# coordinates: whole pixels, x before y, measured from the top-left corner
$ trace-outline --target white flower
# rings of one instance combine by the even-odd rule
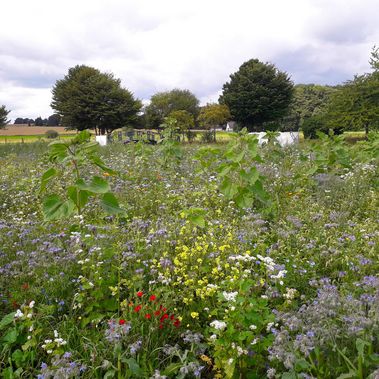
[[[35,304],[35,301],[31,301],[29,304],[29,308],[33,308]]]
[[[33,313],[29,313],[28,315],[27,313],[27,318],[31,319],[33,315],[31,314]]]
[[[47,354],[51,354],[52,352],[52,350],[47,350]]]
[[[223,295],[226,301],[236,302],[234,301],[236,301],[236,297],[238,294],[238,292],[229,292],[229,293],[225,291],[224,290]]]
[[[255,345],[258,341],[258,340],[256,337],[251,343],[251,345]]]
[[[58,334],[57,330],[54,330],[54,337],[57,338],[58,338],[59,335]]]
[[[274,324],[275,323],[271,322],[267,324],[266,331],[269,332]]]
[[[214,334],[209,337],[211,341],[213,341],[217,339],[217,335],[215,334]]]
[[[217,320],[215,320],[210,323],[210,326],[216,329],[217,330],[224,330],[226,328],[227,324],[225,322]]]
[[[249,329],[252,330],[256,330],[257,328],[257,326],[253,324],[249,326]]]
[[[18,309],[17,310],[14,317],[16,318],[20,318],[24,316],[24,314],[20,311],[22,310]]]

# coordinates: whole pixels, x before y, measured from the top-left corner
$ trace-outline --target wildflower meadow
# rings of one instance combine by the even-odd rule
[[[349,144],[340,136],[321,135],[319,140],[281,147],[272,133],[261,147],[255,136],[242,131],[226,143],[201,144],[197,142],[182,144],[167,137],[158,145],[114,143],[101,148],[89,139],[89,133],[81,132],[72,140],[0,146],[0,376],[5,379],[18,378],[281,378],[285,379],[308,378],[379,378],[378,160],[379,136],[372,133],[366,141]]]

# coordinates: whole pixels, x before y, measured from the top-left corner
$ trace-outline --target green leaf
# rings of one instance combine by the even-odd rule
[[[1,374],[4,379],[14,379],[13,367],[12,369],[12,367],[8,367],[4,369],[1,373]]]
[[[354,371],[350,371],[350,372],[343,374],[337,377],[339,378],[336,379],[344,379],[355,378],[357,377],[357,373]]]
[[[93,164],[94,164],[105,172],[106,172],[111,175],[115,175],[118,173],[114,170],[113,170],[105,165],[101,159],[97,156],[90,156],[89,158]]]
[[[165,368],[162,374],[165,375],[167,375],[176,374],[182,366],[182,364],[180,363],[171,363],[170,365]]]
[[[68,155],[68,147],[66,143],[59,141],[54,141],[49,144],[50,151],[49,152],[49,160],[55,162],[55,161],[59,162],[63,161]]]
[[[250,193],[247,191],[240,191],[238,195],[234,198],[234,200],[239,208],[247,208],[251,207],[254,201],[254,196]]]
[[[76,184],[79,189],[87,191],[98,194],[101,194],[106,193],[110,191],[110,187],[108,181],[100,177],[96,176],[94,176],[91,181],[90,184],[86,184],[83,179],[81,179],[77,180]]]
[[[8,344],[12,344],[17,341],[18,333],[17,329],[13,328],[4,336],[2,340],[6,343]]]
[[[232,199],[238,192],[238,188],[236,184],[231,181],[232,180],[228,178],[224,178],[220,186],[220,190],[224,195],[226,197],[229,199]]]
[[[88,201],[89,195],[90,195],[88,191],[82,190],[75,186],[69,186],[67,190],[67,194],[70,199],[75,203],[77,207],[82,208],[85,206]]]
[[[142,373],[143,374],[141,369],[139,365],[135,359],[133,358],[129,358],[125,360],[125,363],[127,363],[129,367],[130,371],[131,369],[132,374],[137,375],[137,377],[141,377]]]
[[[295,363],[295,367],[298,371],[302,371],[307,370],[310,366],[310,364],[304,359],[298,359]]]
[[[109,379],[114,378],[116,374],[116,370],[112,369],[108,371],[107,371],[104,376],[104,379]]]
[[[295,372],[291,371],[292,372],[286,372],[282,374],[281,379],[297,379],[297,376]]]
[[[0,322],[0,330],[2,330],[6,326],[12,323],[14,319],[16,312],[12,312],[4,316]]]
[[[58,195],[53,194],[45,198],[43,204],[43,212],[45,220],[51,221],[52,220],[56,220],[69,217],[72,213],[75,207],[75,203],[70,199],[63,202]]]
[[[43,192],[46,188],[47,183],[53,178],[57,175],[58,171],[55,168],[51,168],[44,172],[44,173],[41,178],[41,181],[40,192]]]
[[[24,358],[24,354],[21,350],[17,349],[12,354],[12,359],[16,364],[17,367],[20,367],[25,359]]]
[[[119,207],[119,205],[118,201],[114,195],[112,193],[108,192],[103,195],[101,202],[101,204],[104,210],[109,214],[117,214],[124,213],[124,210]]]

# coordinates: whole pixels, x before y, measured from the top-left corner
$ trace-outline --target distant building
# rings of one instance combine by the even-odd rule
[[[228,132],[230,132],[234,131],[234,130],[236,126],[236,122],[234,121],[229,121],[226,126],[226,129],[224,129]]]

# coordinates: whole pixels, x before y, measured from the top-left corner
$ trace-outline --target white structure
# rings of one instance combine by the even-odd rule
[[[278,137],[276,138],[279,144],[282,146],[290,145],[299,142],[299,132],[280,132]],[[248,134],[253,134],[257,136],[259,144],[261,145],[266,142],[268,140],[264,138],[266,134],[265,132],[253,132]]]
[[[233,132],[234,130],[234,128],[236,124],[237,123],[233,121],[229,121],[228,123],[227,121],[226,129],[224,129],[228,132]]]
[[[98,142],[100,146],[106,146],[107,144],[107,135],[100,135],[96,136],[96,142]]]

